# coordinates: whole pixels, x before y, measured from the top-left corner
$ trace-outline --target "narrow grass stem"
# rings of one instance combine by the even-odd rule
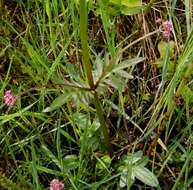
[[[181,82],[180,83],[176,93],[176,97],[179,97],[181,94],[184,88],[187,83],[188,79],[190,76],[192,72],[193,68],[193,62],[190,64],[189,65],[186,72],[185,73],[184,77],[183,77]]]
[[[175,107],[176,106],[168,106],[167,112],[163,115],[165,115],[165,119],[161,122],[160,126],[158,126],[157,130],[157,134],[156,138],[152,141],[151,145],[149,147],[148,152],[149,156],[152,151],[152,149],[156,147],[157,141],[158,139],[161,135],[164,130],[167,123],[168,118],[173,114]],[[175,95],[176,97],[177,98],[181,96],[182,92],[183,91],[192,72],[193,67],[193,63],[190,63],[188,67],[177,89],[177,91]]]
[[[158,140],[162,134],[167,124],[168,120],[170,121],[170,119],[173,113],[174,109],[173,107],[172,109],[168,107],[167,111],[164,115],[164,117],[157,129],[157,132],[155,137],[152,142],[148,148],[147,155],[151,155],[153,149],[154,151],[156,148],[156,146],[158,142]]]

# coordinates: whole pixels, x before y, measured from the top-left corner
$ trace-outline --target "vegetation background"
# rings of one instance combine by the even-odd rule
[[[131,189],[178,189],[193,189],[193,133],[192,129],[193,121],[193,82],[192,78],[193,70],[193,45],[192,0],[152,0],[148,1],[132,0],[0,0],[0,94],[2,98],[0,106],[0,189],[26,190],[31,189],[39,190],[48,189],[50,182],[54,179],[59,179],[68,190],[108,190]],[[13,104],[8,106],[5,95],[7,91],[12,92],[11,96],[17,99]],[[169,29],[165,26],[169,23]]]

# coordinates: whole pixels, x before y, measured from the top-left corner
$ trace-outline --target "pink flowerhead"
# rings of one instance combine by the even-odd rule
[[[164,40],[169,40],[171,32],[172,32],[173,28],[172,22],[168,21],[165,21],[163,24],[163,31],[162,36]]]
[[[11,91],[12,90],[9,90],[5,92],[4,97],[4,101],[7,106],[13,106],[16,102],[17,98],[16,97]]]
[[[164,31],[172,32],[171,31],[173,30],[173,26],[171,21],[166,21],[163,23],[163,27]]]
[[[169,40],[170,36],[170,31],[163,31],[162,36],[164,40]]]
[[[50,184],[50,190],[63,190],[64,188],[64,184],[57,179],[53,179]]]

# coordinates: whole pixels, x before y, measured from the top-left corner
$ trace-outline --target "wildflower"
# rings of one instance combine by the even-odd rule
[[[16,97],[11,91],[12,90],[9,90],[5,92],[4,97],[4,101],[7,106],[13,106],[16,102],[17,98]]]
[[[173,28],[172,23],[169,21],[165,21],[163,24],[163,31],[162,36],[164,40],[169,40],[171,32],[172,32]]]
[[[171,21],[166,21],[163,23],[163,27],[164,31],[172,32],[171,31],[173,30],[173,26]]]
[[[170,32],[168,31],[163,31],[162,35],[163,39],[168,40],[169,40],[170,36]]]
[[[63,190],[64,188],[64,184],[57,179],[53,179],[50,184],[50,190]]]

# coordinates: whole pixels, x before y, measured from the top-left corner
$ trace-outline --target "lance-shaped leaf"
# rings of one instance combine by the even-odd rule
[[[75,92],[68,92],[68,95],[67,93],[59,95],[51,104],[51,105],[43,110],[43,112],[50,112],[58,108],[59,108],[69,100],[69,98],[71,98],[73,93]]]
[[[150,186],[155,187],[159,185],[159,183],[156,177],[151,171],[144,167],[140,166],[137,166],[133,168],[133,171],[134,175],[137,179],[141,181],[145,184]]]

